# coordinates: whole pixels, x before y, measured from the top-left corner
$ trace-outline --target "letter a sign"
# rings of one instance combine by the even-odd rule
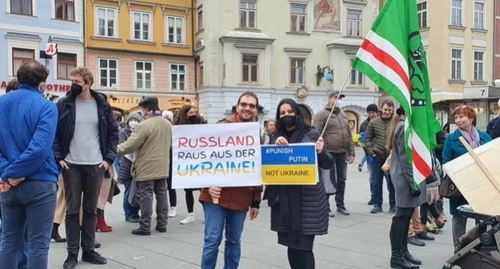
[[[46,54],[51,56],[57,54],[57,44],[55,43],[46,43],[45,46],[45,52]]]

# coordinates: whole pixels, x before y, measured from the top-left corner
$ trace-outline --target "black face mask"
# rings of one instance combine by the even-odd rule
[[[73,83],[72,82],[71,89],[71,93],[72,93],[77,96],[81,94],[83,90],[83,87],[80,85]]]
[[[196,115],[191,115],[193,116],[189,116],[188,119],[190,123],[198,123],[198,119]]]
[[[295,126],[296,122],[296,116],[294,115],[288,115],[281,117],[280,120],[286,128],[290,128],[294,126]]]

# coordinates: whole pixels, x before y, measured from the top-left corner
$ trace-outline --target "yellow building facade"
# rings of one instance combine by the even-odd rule
[[[107,95],[110,103],[115,109],[125,114],[137,108],[137,104],[143,96],[158,96],[161,109],[175,110],[186,104],[197,106],[197,101],[195,95],[195,85],[196,75],[193,54],[193,9],[191,0],[164,1],[158,0],[154,1],[140,0],[136,1],[122,0],[90,0],[85,2],[85,53],[86,65],[93,71],[95,80],[93,88]]]
[[[457,0],[429,1],[418,0],[417,5],[418,15],[423,44],[427,51],[428,67],[432,97],[437,116],[444,126],[447,122],[454,130],[454,122],[450,115],[456,107],[464,103],[469,104],[475,108],[477,115],[477,128],[485,129],[490,118],[496,115],[498,94],[500,94],[500,88],[495,87],[493,74],[494,58],[494,10],[493,1],[485,0]]]

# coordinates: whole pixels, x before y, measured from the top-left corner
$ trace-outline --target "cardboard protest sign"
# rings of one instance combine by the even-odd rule
[[[466,199],[475,212],[486,214],[495,215],[500,214],[500,203],[496,202],[500,200],[500,167],[498,164],[498,155],[500,151],[500,139],[496,139],[475,149],[471,152],[472,154],[467,153],[443,165],[444,170]]]
[[[229,124],[215,124],[183,125],[173,126],[173,157],[172,184],[173,188],[197,188],[214,186],[223,187],[246,186],[254,186],[261,185],[261,154],[259,128],[259,123],[233,123]]]
[[[262,184],[269,184],[284,185],[297,184],[303,185],[312,184],[316,184],[318,180],[317,161],[316,147],[314,143],[305,143],[303,144],[295,144],[286,146],[274,145],[270,145],[262,146]]]

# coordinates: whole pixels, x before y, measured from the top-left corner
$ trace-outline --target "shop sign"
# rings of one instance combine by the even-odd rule
[[[56,91],[65,92],[70,91],[71,85],[63,84],[56,84],[46,83],[46,88],[44,88],[48,91]],[[5,89],[7,86],[9,82],[10,81],[0,81],[0,87],[1,89]]]
[[[182,98],[178,98],[174,99],[169,99],[169,108],[180,108],[185,105],[192,105],[190,99]]]
[[[109,99],[110,104],[117,105],[121,105],[125,104],[132,105],[138,105],[138,104],[142,98],[143,97],[137,96],[117,96],[111,95],[110,94]]]

